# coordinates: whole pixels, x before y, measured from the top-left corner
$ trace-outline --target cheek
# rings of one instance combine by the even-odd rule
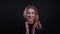
[[[26,15],[26,18],[29,19],[29,15]]]
[[[34,17],[35,17],[35,14],[30,15]]]
[[[35,18],[35,15],[32,15],[33,18]]]
[[[25,15],[28,17],[29,17],[29,14]]]
[[[33,15],[33,19],[35,19],[35,15]]]

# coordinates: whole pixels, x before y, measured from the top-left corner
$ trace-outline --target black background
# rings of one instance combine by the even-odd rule
[[[58,17],[58,15],[55,14],[59,14],[56,12],[56,0],[26,0],[25,2],[24,0],[2,0],[0,1],[0,31],[3,32],[1,34],[6,33],[6,34],[17,34],[19,29],[18,27],[19,27],[19,24],[22,24],[23,21],[23,16],[22,16],[22,13],[23,13],[24,9],[30,3],[30,4],[34,4],[38,10],[39,11],[40,19],[45,24],[45,27],[46,27],[46,32],[47,32],[47,34],[54,34],[56,32],[56,23],[55,22],[57,22],[56,20],[57,20]],[[59,10],[57,9],[57,10]],[[57,3],[58,4],[58,3]],[[56,13],[55,12],[56,12]],[[56,17],[56,18],[55,18]]]

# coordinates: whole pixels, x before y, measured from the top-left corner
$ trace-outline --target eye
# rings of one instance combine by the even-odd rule
[[[34,14],[34,12],[31,13]]]

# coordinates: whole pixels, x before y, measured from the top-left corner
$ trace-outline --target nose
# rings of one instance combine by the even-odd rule
[[[29,16],[27,17],[32,18],[33,16],[33,14],[29,14]]]
[[[27,16],[30,18],[32,16]]]

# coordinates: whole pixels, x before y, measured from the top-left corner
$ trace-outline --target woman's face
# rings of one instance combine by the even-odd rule
[[[29,21],[33,21],[35,17],[35,10],[31,8],[29,10],[28,8],[27,15],[27,20]]]

